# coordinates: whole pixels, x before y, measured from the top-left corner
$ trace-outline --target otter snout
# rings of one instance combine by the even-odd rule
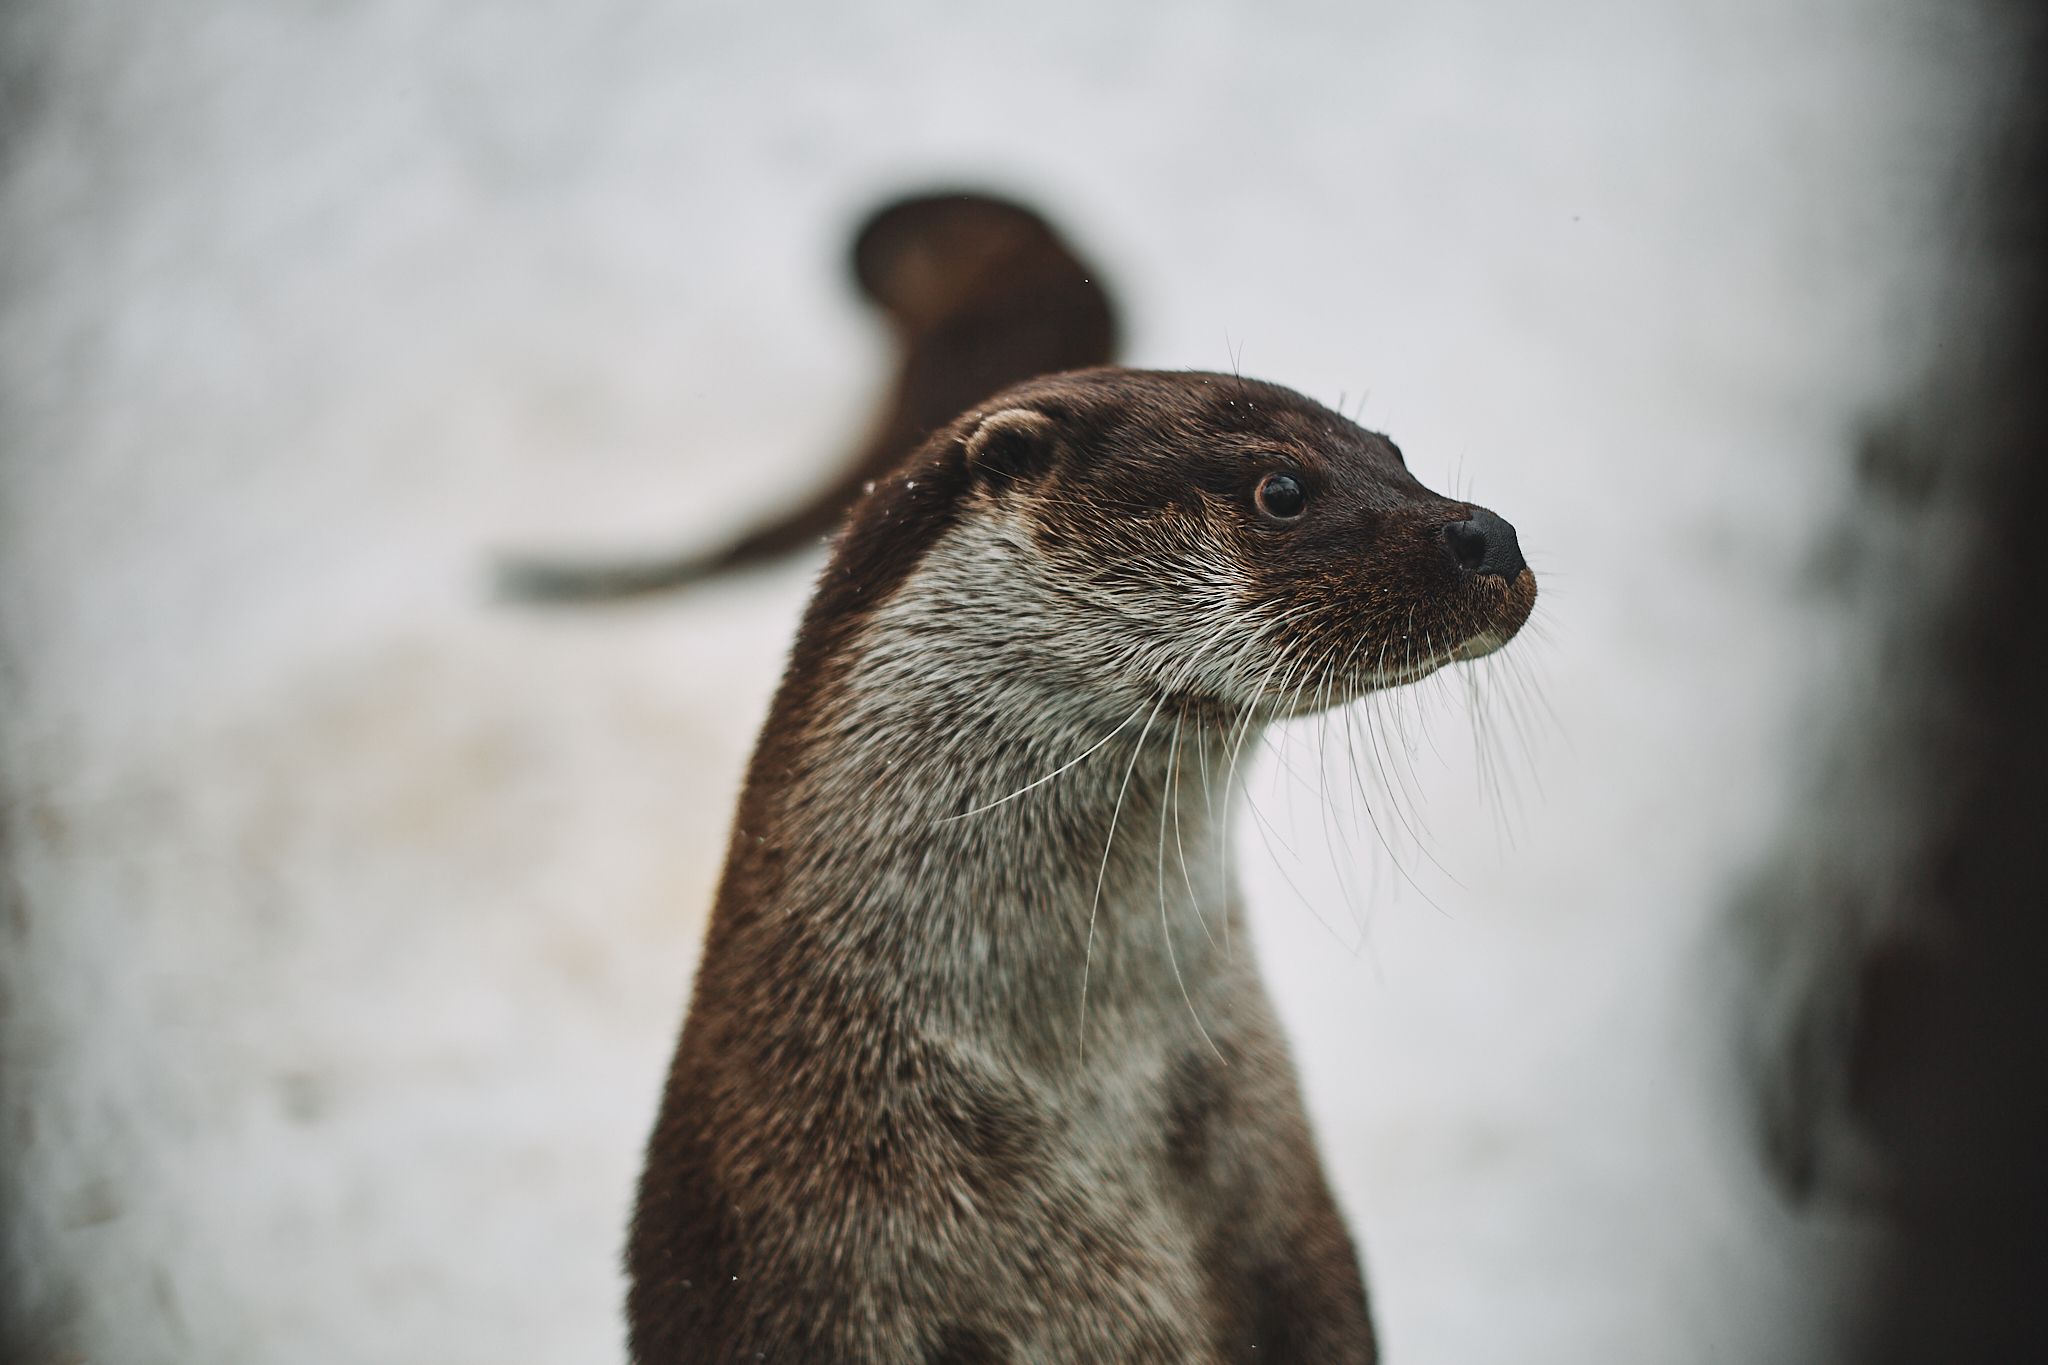
[[[1483,508],[1473,507],[1467,520],[1449,522],[1442,528],[1441,535],[1447,553],[1460,568],[1470,573],[1495,576],[1512,583],[1526,568],[1513,525]]]

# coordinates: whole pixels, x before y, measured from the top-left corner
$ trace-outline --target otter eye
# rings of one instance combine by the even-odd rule
[[[1307,492],[1298,478],[1287,473],[1276,473],[1268,476],[1260,482],[1255,493],[1255,501],[1260,511],[1273,520],[1291,520],[1300,516],[1306,508]]]

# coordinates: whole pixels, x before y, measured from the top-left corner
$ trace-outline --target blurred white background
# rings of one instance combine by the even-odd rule
[[[1789,1362],[1822,1358],[1870,1232],[1841,1217],[1786,1212],[1759,1173],[1727,1042],[1744,998],[1718,943],[1728,900],[1797,796],[1855,624],[1821,587],[1857,429],[1920,372],[1943,277],[1943,180],[1998,56],[1955,10],[1903,0],[1360,3],[726,4],[32,0],[9,9],[0,357],[0,685],[5,687],[4,1232],[15,1349],[30,1362],[617,1361],[622,1228],[744,761],[817,559],[625,609],[533,611],[491,602],[487,566],[502,549],[611,553],[707,543],[804,497],[859,436],[891,361],[842,264],[861,215],[895,193],[962,184],[1035,203],[1102,269],[1124,310],[1132,363],[1231,369],[1294,386],[1394,436],[1425,483],[1489,505],[1516,525],[1544,595],[1512,664],[1404,699],[1403,834],[1389,858],[1352,802],[1321,814],[1321,762],[1345,785],[1343,721],[1275,738],[1240,845],[1263,949],[1395,1362]],[[1472,747],[1471,694],[1509,776],[1495,784]]]

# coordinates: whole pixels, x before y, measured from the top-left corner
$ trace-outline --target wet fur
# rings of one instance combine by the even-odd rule
[[[1327,707],[1506,639],[1529,613],[1535,580],[1471,574],[1443,550],[1443,527],[1473,510],[1423,490],[1391,444],[1286,390],[1224,376],[1097,370],[1033,382],[959,418],[859,504],[821,580],[750,769],[695,991],[650,1149],[629,1249],[631,1342],[635,1361],[925,1362],[1370,1362],[1376,1355],[1363,1282],[1304,1119],[1290,1059],[1257,975],[1224,857],[1234,765],[1268,720]],[[1285,467],[1309,482],[1312,514],[1291,527],[1268,524],[1251,501],[1259,477]]]

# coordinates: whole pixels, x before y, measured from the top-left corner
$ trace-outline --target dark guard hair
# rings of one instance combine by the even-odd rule
[[[858,232],[850,260],[862,293],[889,317],[899,353],[898,373],[880,420],[834,481],[790,513],[722,548],[637,564],[581,565],[515,559],[500,578],[506,595],[540,601],[582,601],[618,598],[660,591],[790,554],[834,530],[865,486],[892,471],[935,430],[993,393],[1034,376],[1105,364],[1114,358],[1117,328],[1113,308],[1096,275],[1039,215],[1020,205],[977,193],[942,193],[898,200],[873,214]]]
[[[647,1365],[759,1359],[837,1365],[992,1362],[1371,1362],[1376,1351],[1356,1254],[1328,1190],[1279,1031],[1249,953],[1223,854],[1237,752],[1269,719],[1321,709],[1500,646],[1528,617],[1536,587],[1505,521],[1422,488],[1390,442],[1283,388],[1221,376],[1103,369],[1027,383],[956,419],[858,504],[817,588],[751,764],[688,1016],[650,1146],[629,1248],[632,1355]]]

